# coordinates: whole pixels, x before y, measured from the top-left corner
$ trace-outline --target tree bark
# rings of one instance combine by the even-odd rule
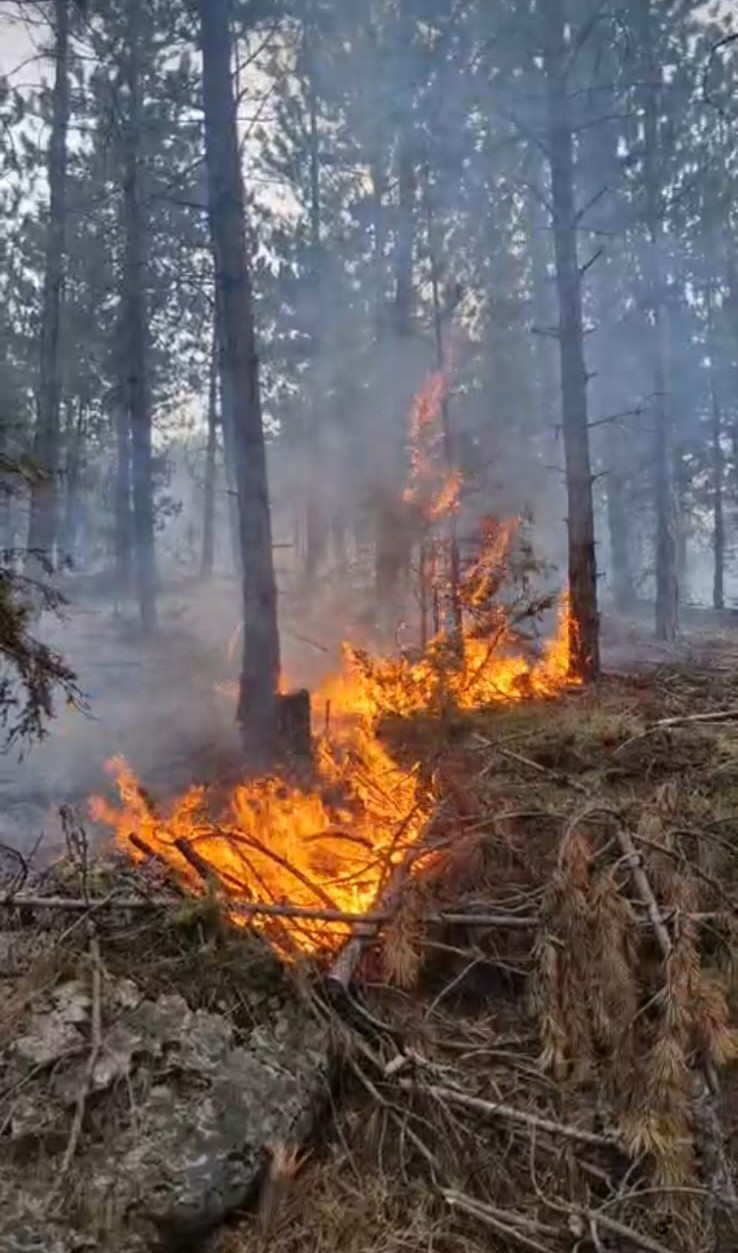
[[[415,203],[417,184],[414,156],[406,125],[400,136],[398,155],[398,197],[395,257],[395,329],[398,336],[409,337],[412,333],[414,306],[413,273],[413,263],[415,224]]]
[[[76,417],[69,413],[66,428],[65,481],[64,514],[61,532],[59,557],[62,564],[70,569],[73,564],[77,538],[80,495],[80,482],[82,463],[82,456],[85,440],[85,420],[86,414],[85,401],[78,399]]]
[[[314,50],[315,41],[313,28],[314,8],[310,4],[304,25],[303,45],[307,82],[309,190],[309,247],[307,275],[311,313],[310,338],[310,368],[306,382],[304,437],[308,468],[307,495],[305,514],[304,574],[308,590],[312,589],[328,548],[328,512],[325,506],[320,463],[319,430],[319,415],[324,402],[324,388],[321,381],[321,356],[323,345],[322,309],[321,230],[322,215],[320,139],[318,121],[318,99]]]
[[[133,524],[131,506],[131,449],[129,411],[121,393],[114,400],[114,418],[116,442],[116,455],[114,493],[114,523],[115,577],[116,587],[121,596],[126,596],[131,591]]]
[[[646,307],[650,326],[650,346],[654,401],[654,496],[656,512],[656,634],[659,639],[674,640],[678,629],[679,591],[677,525],[674,483],[673,425],[666,390],[664,331],[664,290],[660,251],[663,241],[663,201],[659,171],[659,135],[658,118],[661,71],[655,51],[651,0],[639,0],[637,11],[644,72],[643,101],[644,136],[643,167],[647,234],[644,261]]]
[[[614,436],[609,442],[608,472],[606,493],[608,530],[609,534],[613,593],[617,611],[627,614],[634,606],[635,596],[630,539],[630,526],[624,482],[618,463],[618,451],[615,445],[617,441]]]
[[[228,518],[233,572],[242,579],[243,565],[239,518],[238,485],[235,467],[235,456],[232,379],[225,367],[225,359],[223,347],[225,340],[224,318],[221,297],[216,285],[215,303],[216,309],[216,334],[218,338],[218,372],[220,391],[220,404],[224,454],[224,468],[228,505]]]
[[[236,109],[231,71],[231,43],[227,0],[198,0],[201,41],[210,227],[216,264],[216,282],[222,306],[221,370],[230,387],[230,402],[223,415],[232,425],[234,467],[238,489],[239,523],[243,576],[243,655],[237,716],[252,760],[270,761],[277,750],[278,706],[277,694],[280,666],[276,584],[273,561],[271,524],[251,284],[245,237],[245,203],[236,124]]]
[[[34,457],[43,477],[32,487],[28,541],[31,561],[37,567],[52,568],[58,521],[58,481],[60,454],[60,413],[61,391],[60,330],[66,247],[67,146],[70,109],[69,57],[70,16],[69,0],[54,0],[56,70],[53,94],[51,132],[48,154],[49,212],[46,244],[40,346],[40,367],[37,426],[34,441]]]
[[[142,0],[129,0],[124,76],[128,95],[124,140],[123,204],[125,238],[124,287],[126,338],[125,368],[127,372],[127,402],[130,422],[133,512],[133,534],[137,588],[142,629],[147,632],[154,631],[157,623],[153,493],[151,399],[150,395],[147,296],[146,227],[142,203],[140,146],[142,134],[142,84],[141,80],[142,28]]]
[[[212,578],[214,566],[215,546],[215,531],[216,463],[218,427],[218,349],[217,317],[214,316],[210,366],[207,422],[208,428],[205,465],[201,570],[201,578],[206,581]]]
[[[726,537],[725,529],[724,502],[725,459],[722,445],[723,423],[717,376],[718,346],[715,322],[714,282],[715,272],[713,250],[708,242],[706,246],[706,261],[707,279],[705,289],[705,297],[707,321],[707,341],[709,357],[709,382],[711,417],[712,504],[713,522],[713,607],[721,611],[725,606],[724,583]]]
[[[548,155],[550,163],[552,210],[559,317],[559,338],[562,414],[568,502],[569,589],[571,610],[570,657],[571,672],[585,681],[595,680],[599,672],[599,628],[596,559],[588,424],[587,377],[584,353],[581,277],[577,252],[574,153],[566,69],[569,57],[566,35],[567,18],[565,0],[539,0],[548,106]]]

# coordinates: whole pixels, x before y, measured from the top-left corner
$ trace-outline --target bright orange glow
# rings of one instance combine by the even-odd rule
[[[409,441],[410,468],[408,484],[403,495],[404,501],[417,509],[426,524],[446,517],[458,508],[463,478],[461,471],[447,466],[443,452],[443,434],[442,419],[443,407],[447,400],[449,387],[446,375],[441,370],[428,375],[414,400],[410,418]]]
[[[107,825],[130,856],[139,860],[156,853],[196,893],[206,891],[210,877],[222,899],[360,914],[373,910],[394,870],[421,841],[434,811],[434,796],[418,770],[404,771],[392,760],[377,731],[383,717],[437,713],[451,707],[465,710],[556,695],[569,681],[571,623],[568,598],[562,603],[556,633],[537,658],[526,655],[515,629],[515,609],[499,596],[510,570],[510,558],[519,523],[484,519],[477,556],[460,573],[459,597],[464,619],[463,647],[451,647],[443,632],[417,657],[379,658],[345,644],[341,670],[322,684],[312,697],[317,721],[326,709],[325,732],[315,745],[315,765],[310,787],[272,776],[244,781],[216,806],[204,788],[193,788],[162,812],[154,808],[123,759],[109,763],[120,793],[118,806],[98,797],[90,802],[94,819]],[[410,476],[403,500],[416,511],[427,529],[459,508],[462,476],[448,467],[443,451],[442,415],[449,385],[440,371],[428,377],[414,402],[410,425]],[[350,923],[299,918],[278,919],[257,915],[252,920],[286,956],[337,948],[350,930]],[[230,700],[238,693],[234,683],[217,687]],[[234,658],[239,634],[235,632],[228,645],[229,660]],[[244,915],[233,911],[233,922],[244,923]],[[283,675],[279,692],[290,690]]]
[[[223,811],[214,817],[208,810],[208,796],[202,787],[193,788],[161,814],[153,808],[124,760],[115,758],[108,766],[117,783],[121,806],[114,806],[101,798],[92,798],[92,818],[112,828],[118,841],[134,859],[144,860],[146,847],[163,858],[195,893],[204,891],[203,876],[182,851],[182,840],[211,869],[220,894],[230,898],[363,914],[371,909],[379,890],[395,866],[417,842],[433,808],[431,798],[420,788],[416,771],[401,771],[366,727],[357,724],[346,743],[319,741],[316,753],[318,786],[308,792],[272,776],[253,780],[235,787]],[[335,947],[347,933],[347,924],[297,919],[275,922],[257,918],[253,924],[265,930],[286,955]],[[130,845],[130,832],[139,836],[142,847]],[[233,921],[241,924],[244,917],[234,912]]]
[[[193,788],[161,813],[151,805],[125,761],[117,758],[108,765],[116,780],[121,804],[116,806],[101,798],[91,800],[92,817],[112,829],[119,844],[135,859],[144,860],[146,847],[163,858],[195,893],[205,891],[201,864],[209,866],[222,897],[362,914],[372,909],[392,870],[420,840],[433,811],[433,796],[421,786],[418,771],[403,771],[393,761],[375,733],[378,720],[385,714],[413,715],[453,704],[462,709],[555,695],[568,680],[569,612],[565,603],[556,635],[539,660],[532,663],[513,651],[504,656],[504,641],[465,640],[464,664],[455,668],[443,657],[443,640],[436,640],[418,662],[372,659],[345,646],[345,668],[316,692],[315,703],[331,701],[330,731],[316,745],[316,785],[308,791],[271,776],[238,784],[220,811],[213,815],[205,788]],[[347,936],[347,923],[296,919],[274,921],[257,917],[254,921],[286,955],[335,948]],[[182,839],[199,858],[200,870],[182,853]],[[132,832],[143,842],[138,849],[129,842]],[[234,923],[244,919],[234,912]]]

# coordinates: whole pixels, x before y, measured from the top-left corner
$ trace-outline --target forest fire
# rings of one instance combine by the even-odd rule
[[[382,716],[437,712],[442,701],[462,709],[553,696],[568,682],[568,605],[563,605],[556,635],[536,662],[510,650],[508,636],[501,628],[494,639],[465,639],[464,663],[454,668],[443,655],[443,640],[436,640],[420,660],[375,660],[346,647],[344,669],[316,692],[315,701],[331,702],[331,729],[315,745],[315,785],[307,790],[278,777],[265,777],[238,784],[216,814],[205,788],[193,788],[162,812],[155,808],[123,760],[109,763],[121,798],[118,807],[98,797],[91,802],[93,817],[114,831],[117,842],[136,860],[156,855],[194,892],[206,891],[209,876],[222,899],[296,908],[297,917],[254,916],[253,921],[287,955],[334,949],[345,939],[351,919],[333,919],[330,914],[364,915],[375,907],[392,873],[419,844],[435,809],[432,788],[421,780],[419,769],[406,771],[394,762],[376,732]],[[315,911],[328,917],[301,917],[300,910]],[[245,916],[234,907],[232,920],[243,923]]]
[[[162,814],[153,806],[124,760],[110,762],[121,800],[118,808],[99,798],[92,801],[93,817],[113,830],[120,845],[138,860],[153,856],[166,863],[190,888],[203,893],[211,882],[223,899],[240,903],[231,912],[236,923],[250,917],[286,955],[335,948],[345,937],[352,919],[333,915],[363,915],[375,908],[394,872],[420,846],[435,807],[431,788],[422,782],[419,767],[408,772],[396,764],[378,734],[383,719],[441,713],[554,696],[569,682],[570,613],[567,596],[560,609],[557,631],[536,658],[521,627],[549,607],[550,600],[529,601],[526,577],[534,567],[515,520],[482,519],[473,559],[462,570],[448,550],[457,540],[437,534],[460,510],[463,476],[451,461],[444,435],[449,382],[443,370],[428,374],[413,403],[408,424],[408,476],[403,498],[416,544],[432,555],[430,580],[420,582],[421,600],[432,594],[436,608],[450,593],[462,621],[461,638],[438,627],[429,643],[422,629],[419,653],[383,659],[344,644],[342,668],[313,692],[314,707],[327,709],[326,730],[316,743],[310,788],[277,776],[251,779],[236,786],[218,810],[204,788],[192,788]],[[237,643],[235,633],[226,650],[231,660]],[[249,903],[268,907],[257,915]]]

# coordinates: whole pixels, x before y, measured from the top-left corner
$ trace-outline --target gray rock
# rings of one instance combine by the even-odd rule
[[[84,1245],[84,1236],[36,1221],[60,1165],[80,1089],[88,1093],[85,1126],[70,1173],[111,1232],[125,1233],[125,1253],[160,1247],[178,1248],[182,1238],[207,1232],[248,1201],[259,1181],[270,1143],[301,1141],[309,1134],[317,1105],[324,1097],[328,1079],[328,1045],[323,1030],[298,1003],[274,1003],[268,1021],[240,1039],[225,1016],[192,1009],[179,994],[146,1001],[129,979],[123,988],[106,988],[101,1045],[91,1077],[89,1071],[90,1003],[84,986],[70,983],[58,987],[28,1018],[18,1039],[0,1057],[0,1067],[16,1091],[0,1111],[13,1140],[43,1140],[47,1174],[28,1182],[20,1167],[14,1181],[12,1160],[0,1177],[0,1253],[68,1253],[88,1246],[122,1253],[119,1239]]]
[[[230,1025],[216,1015],[199,1012],[187,1018],[187,1030],[167,1054],[167,1069],[176,1077],[153,1087],[137,1109],[136,1123],[116,1145],[114,1154],[95,1175],[95,1187],[117,1213],[133,1214],[162,1233],[183,1235],[205,1230],[224,1220],[230,1212],[246,1203],[258,1182],[270,1142],[302,1140],[309,1132],[316,1105],[325,1092],[327,1079],[327,1048],[321,1031],[296,1011],[290,1016],[282,1012],[280,1039],[273,1031],[254,1032],[245,1046],[233,1046]]]

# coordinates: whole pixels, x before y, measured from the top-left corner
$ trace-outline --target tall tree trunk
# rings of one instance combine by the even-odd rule
[[[305,521],[304,573],[308,588],[312,588],[328,547],[328,519],[320,470],[319,421],[325,392],[322,380],[321,359],[323,344],[322,310],[321,223],[322,218],[320,141],[318,122],[318,99],[314,53],[313,8],[310,4],[304,26],[303,42],[307,79],[309,184],[310,190],[309,213],[309,248],[308,281],[312,318],[310,332],[310,370],[307,378],[304,435],[309,469]]]
[[[414,303],[413,276],[413,261],[415,226],[415,205],[417,182],[413,150],[406,125],[400,136],[398,154],[398,195],[395,258],[395,329],[398,336],[407,337],[412,334]]]
[[[224,466],[228,507],[227,509],[233,573],[238,577],[242,577],[243,563],[239,516],[238,483],[235,465],[235,442],[234,437],[235,425],[233,415],[233,388],[231,375],[227,372],[223,347],[225,340],[225,327],[221,296],[216,286],[215,300],[216,332],[218,340],[218,375],[219,379],[221,427],[223,436]],[[216,259],[213,254],[213,265]]]
[[[577,222],[575,199],[574,145],[570,119],[567,74],[570,51],[566,36],[567,17],[565,0],[538,0],[542,27],[549,116],[548,136],[557,291],[559,307],[559,335],[562,411],[568,504],[569,587],[571,611],[570,654],[572,672],[588,682],[599,674],[599,629],[596,560],[588,422],[587,377],[584,353],[581,277],[577,252]]]
[[[445,590],[444,601],[445,629],[459,652],[463,652],[463,619],[460,584],[461,576],[457,529],[457,513],[454,505],[445,520],[447,569],[444,573]],[[448,369],[448,362],[444,344],[443,312],[441,308],[439,280],[439,268],[430,191],[426,186],[428,245],[430,261],[432,301],[437,370],[442,373]],[[456,458],[447,388],[445,387],[441,403],[441,423],[442,447],[445,470],[449,480],[456,470]]]
[[[714,286],[716,271],[712,245],[709,240],[706,244],[706,274],[705,297],[707,320],[707,339],[709,358],[709,381],[711,416],[712,505],[713,525],[713,607],[721,611],[725,606],[724,583],[725,561],[725,540],[724,494],[725,460],[722,444],[723,424],[717,373],[718,347],[715,318]]]
[[[207,440],[205,464],[201,569],[201,579],[210,580],[213,574],[215,550],[215,532],[216,464],[218,425],[218,350],[217,316],[214,316],[210,366],[207,420]]]
[[[678,628],[679,586],[677,540],[677,520],[674,485],[673,426],[666,389],[664,330],[664,287],[660,252],[663,242],[663,200],[659,167],[659,137],[658,116],[662,73],[655,51],[651,0],[637,0],[638,31],[642,53],[644,82],[642,93],[644,129],[643,168],[647,234],[644,263],[646,305],[650,324],[650,349],[654,399],[654,497],[656,512],[656,637],[669,641],[675,638]]]
[[[231,43],[227,0],[198,0],[201,39],[210,225],[216,264],[216,281],[222,304],[223,334],[221,343],[222,372],[231,385],[230,401],[223,415],[232,425],[234,464],[238,487],[239,521],[243,574],[243,653],[238,712],[246,747],[255,759],[269,760],[277,748],[280,655],[265,442],[263,430],[251,283],[245,239],[245,204],[236,125],[236,109],[231,71]]]
[[[77,403],[77,412],[75,417],[71,411],[68,415],[66,434],[64,517],[61,532],[60,551],[59,555],[61,563],[71,568],[73,564],[77,538],[79,506],[79,491],[82,462],[82,454],[85,438],[85,424],[86,410],[84,401],[80,399]]]
[[[34,442],[34,456],[43,476],[32,488],[30,505],[29,546],[31,560],[38,566],[52,566],[58,521],[58,480],[60,453],[60,399],[61,395],[60,326],[66,244],[67,143],[70,109],[69,54],[70,15],[69,0],[54,0],[56,70],[53,94],[51,131],[48,154],[49,210],[46,244],[40,346],[40,368],[37,424]]]
[[[115,580],[117,592],[124,597],[131,591],[133,523],[131,504],[131,447],[129,413],[122,392],[114,400],[114,418],[116,442],[116,453],[114,495],[114,524]]]
[[[123,201],[125,239],[124,278],[126,341],[127,398],[131,433],[134,555],[141,622],[144,631],[154,631],[157,622],[152,459],[152,427],[148,343],[146,231],[142,202],[140,148],[142,137],[142,98],[141,61],[143,34],[142,25],[142,0],[128,0],[127,45],[124,72],[128,96],[128,114],[125,121],[124,150]]]

